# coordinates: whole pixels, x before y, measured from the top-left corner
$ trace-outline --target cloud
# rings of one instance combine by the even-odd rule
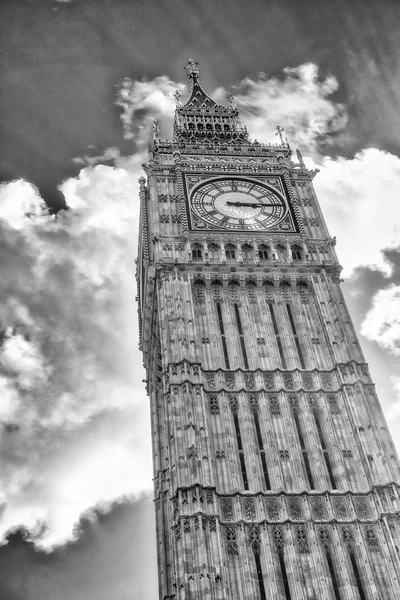
[[[377,292],[373,299],[371,308],[366,315],[361,327],[361,333],[368,339],[377,343],[383,349],[388,351],[394,355],[400,356],[400,286],[392,285]]]
[[[312,63],[307,63],[294,68],[285,67],[282,78],[267,79],[265,73],[260,73],[258,79],[245,78],[234,91],[235,99],[244,121],[251,136],[264,143],[276,142],[275,131],[276,124],[283,125],[290,142],[304,151],[313,155],[318,153],[319,142],[323,139],[326,144],[330,137],[344,130],[348,118],[345,107],[330,100],[330,96],[338,89],[338,81],[331,75],[321,82],[318,78],[318,66]],[[221,88],[215,94],[222,102],[226,92]]]
[[[23,181],[3,185],[0,191],[0,289],[2,300],[0,308],[0,395],[2,399],[0,408],[2,472],[0,537],[20,526],[26,528],[37,545],[47,550],[74,538],[79,517],[93,507],[103,510],[116,500],[142,494],[151,488],[150,439],[148,408],[141,381],[144,377],[137,345],[134,265],[138,211],[137,178],[140,156],[125,161],[125,169],[100,166],[83,168],[79,177],[65,181],[61,187],[69,208],[55,217],[48,215],[35,187]]]
[[[378,270],[388,277],[392,272],[392,264],[384,257],[383,250],[399,248],[400,244],[400,213],[398,205],[398,190],[400,186],[400,158],[394,155],[374,148],[370,148],[357,153],[353,159],[340,158],[336,159],[325,158],[318,165],[320,172],[313,182],[329,228],[332,235],[337,235],[338,241],[337,247],[339,258],[343,260],[346,276],[351,275],[358,266],[365,266]]]
[[[120,115],[125,139],[134,139],[136,144],[143,148],[149,141],[149,133],[153,119],[160,119],[161,137],[170,139],[172,135],[172,128],[175,106],[174,94],[177,89],[182,93],[186,93],[187,88],[185,84],[172,82],[167,76],[160,76],[151,81],[133,81],[127,77],[122,80],[118,86],[115,104],[121,109]]]

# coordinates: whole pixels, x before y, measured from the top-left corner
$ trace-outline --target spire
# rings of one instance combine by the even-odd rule
[[[234,141],[238,143],[248,141],[247,129],[241,123],[237,107],[232,96],[229,97],[230,105],[226,106],[214,101],[202,87],[199,80],[200,72],[198,62],[190,58],[185,68],[188,77],[191,82],[191,91],[189,99],[185,104],[181,104],[179,93],[174,95],[177,102],[176,107],[174,127],[174,140],[193,142],[199,141],[212,143]]]

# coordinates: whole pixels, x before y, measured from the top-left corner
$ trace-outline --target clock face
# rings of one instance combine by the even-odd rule
[[[231,177],[217,179],[200,184],[192,193],[191,200],[192,215],[199,226],[199,218],[204,227],[219,228],[237,230],[261,230],[273,228],[284,219],[288,211],[287,206],[282,197],[260,182]]]

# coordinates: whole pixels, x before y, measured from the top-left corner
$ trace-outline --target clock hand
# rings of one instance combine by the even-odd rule
[[[254,208],[265,207],[273,207],[280,206],[276,204],[256,203],[249,203],[237,201],[227,201],[226,204],[230,206],[250,207]]]

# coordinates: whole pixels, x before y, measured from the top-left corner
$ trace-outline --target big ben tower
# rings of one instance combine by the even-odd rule
[[[395,600],[400,598],[399,461],[340,288],[340,266],[311,182],[315,173],[306,169],[299,152],[296,161],[282,135],[276,144],[266,145],[250,140],[232,97],[228,106],[214,102],[200,86],[198,65],[191,59],[186,70],[192,86],[189,100],[181,104],[178,92],[173,141],[161,141],[156,123],[145,177],[140,178],[140,235],[138,265],[140,334],[151,407],[160,600]]]

